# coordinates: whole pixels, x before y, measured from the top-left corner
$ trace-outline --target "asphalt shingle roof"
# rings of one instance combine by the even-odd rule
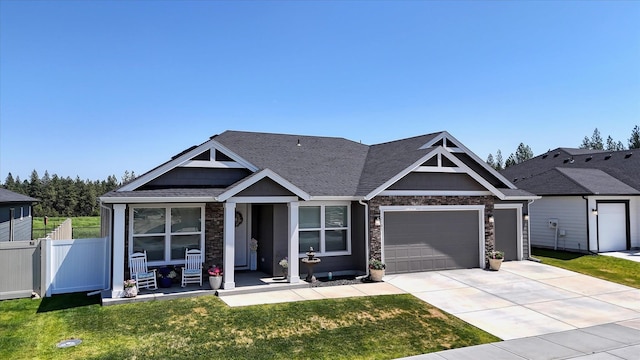
[[[37,202],[40,200],[24,195],[2,188],[0,188],[0,203],[18,203],[33,202]]]
[[[604,194],[615,195],[637,194],[640,190],[640,151],[634,154],[634,150],[610,151],[559,148],[533,158],[522,163],[511,166],[502,171],[502,174],[519,188],[529,191],[538,195]]]
[[[308,193],[317,196],[353,196],[356,192],[357,185],[369,150],[369,146],[341,138],[245,132],[234,131],[227,131],[213,138],[218,142],[256,166],[261,169],[270,169]]]

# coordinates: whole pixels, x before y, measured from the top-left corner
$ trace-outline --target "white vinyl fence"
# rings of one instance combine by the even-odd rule
[[[100,290],[109,288],[110,264],[110,248],[108,238],[97,238],[93,239],[59,240],[43,240],[42,250],[46,263],[44,267],[44,280],[46,296],[65,293]]]

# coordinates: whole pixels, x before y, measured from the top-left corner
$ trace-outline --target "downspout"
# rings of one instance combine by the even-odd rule
[[[529,219],[527,222],[528,232],[527,230],[528,240],[528,260],[536,262],[541,263],[541,260],[536,258],[532,256],[531,237],[531,228],[530,224],[531,220],[530,211],[530,205],[534,203],[536,199],[533,199],[528,201],[527,208],[527,215],[529,215]]]
[[[368,203],[363,202],[363,200],[358,200],[359,204],[364,206],[365,208],[365,220],[364,224],[365,232],[365,265],[366,273],[365,277],[369,277],[369,268],[368,264],[369,258],[369,210]]]

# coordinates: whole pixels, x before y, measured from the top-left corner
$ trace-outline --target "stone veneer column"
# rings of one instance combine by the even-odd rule
[[[224,205],[221,203],[207,203],[205,209],[205,268],[214,265],[223,266],[223,251],[224,245],[223,241],[224,223]]]

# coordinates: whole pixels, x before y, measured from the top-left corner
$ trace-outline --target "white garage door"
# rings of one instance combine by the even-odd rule
[[[622,203],[598,203],[598,236],[599,252],[618,251],[627,250],[627,231],[626,208],[626,204]]]

